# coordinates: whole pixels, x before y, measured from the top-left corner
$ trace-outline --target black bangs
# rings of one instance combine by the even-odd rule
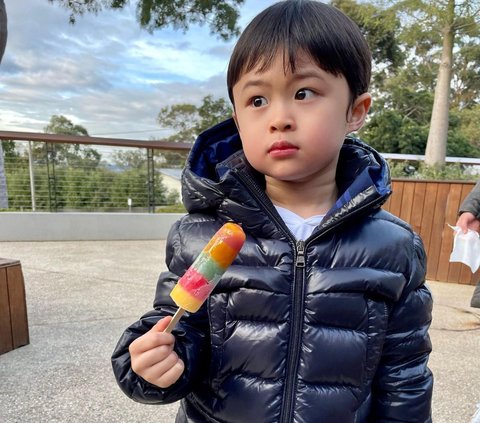
[[[268,70],[278,53],[283,51],[285,71],[295,71],[296,61],[300,55],[307,55],[322,69],[336,76],[342,74],[346,79],[353,98],[368,91],[371,69],[371,56],[369,48],[357,25],[341,11],[331,6],[316,1],[288,0],[274,4],[255,17],[242,34],[233,52],[228,69],[227,82],[230,99],[233,104],[233,87],[243,74],[257,67],[260,72]]]

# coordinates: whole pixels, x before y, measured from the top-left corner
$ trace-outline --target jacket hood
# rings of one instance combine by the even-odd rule
[[[184,204],[188,212],[217,213],[226,220],[234,220],[247,226],[254,226],[257,231],[259,226],[266,225],[265,206],[269,201],[264,192],[264,177],[252,168],[244,156],[240,137],[233,119],[229,119],[200,134],[190,152],[182,177],[182,191]],[[378,207],[385,202],[391,192],[389,168],[384,159],[372,148],[358,139],[347,136],[341,150],[337,170],[337,186],[341,194],[333,208],[327,214],[323,222],[333,222],[356,210],[373,203]],[[271,228],[268,231],[277,229]]]

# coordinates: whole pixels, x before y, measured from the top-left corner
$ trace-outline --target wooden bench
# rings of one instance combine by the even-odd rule
[[[20,262],[21,261],[2,258],[0,258],[0,355],[14,349],[29,344],[29,338],[25,292],[24,280]]]

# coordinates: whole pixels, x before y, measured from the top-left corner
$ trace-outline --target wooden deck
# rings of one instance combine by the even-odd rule
[[[427,254],[427,279],[431,280],[475,285],[480,279],[480,270],[472,274],[469,267],[461,263],[450,263],[449,259],[453,246],[453,231],[448,225],[455,225],[460,204],[476,183],[463,181],[427,181],[404,179],[394,179],[393,184],[393,193],[383,208],[398,216],[410,224],[423,240]]]

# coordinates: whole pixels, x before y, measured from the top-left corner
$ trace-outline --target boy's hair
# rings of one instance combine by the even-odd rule
[[[230,100],[234,105],[233,87],[243,75],[260,65],[260,72],[266,71],[271,65],[277,53],[283,50],[285,66],[285,70],[295,71],[295,64],[299,54],[306,53],[325,71],[337,76],[344,75],[350,90],[350,104],[360,95],[368,91],[371,74],[371,55],[369,47],[358,26],[341,11],[331,6],[313,0],[285,0],[277,3],[267,8],[253,19],[241,35],[233,51],[228,68],[227,83]]]

